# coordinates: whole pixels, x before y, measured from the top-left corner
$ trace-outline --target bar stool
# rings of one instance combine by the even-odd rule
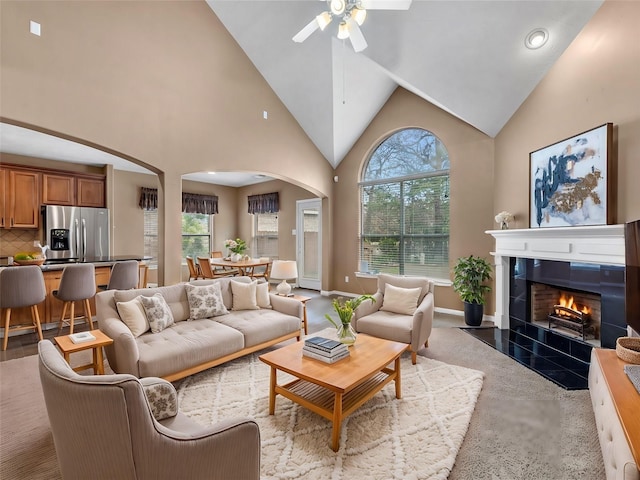
[[[116,262],[113,266],[110,273],[110,280],[105,290],[127,290],[137,288],[139,283],[139,268],[137,260],[129,260],[127,261]]]
[[[58,334],[64,326],[66,313],[69,306],[71,306],[69,323],[70,329],[70,334],[73,334],[75,311],[75,301],[84,301],[85,315],[89,321],[91,329],[93,329],[93,324],[90,307],[89,299],[94,297],[96,293],[95,268],[93,264],[87,263],[66,266],[63,271],[58,290],[53,291],[54,297],[64,302],[59,327]]]
[[[4,336],[2,350],[6,350],[10,331],[25,330],[33,329],[38,334],[39,340],[43,340],[40,319],[37,305],[45,300],[46,294],[44,279],[41,269],[37,266],[17,266],[0,269],[0,308],[5,308]],[[31,306],[32,325],[22,325],[10,327],[11,313],[11,308],[17,308]]]

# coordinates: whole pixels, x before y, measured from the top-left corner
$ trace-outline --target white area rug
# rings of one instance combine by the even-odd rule
[[[277,395],[275,416],[268,416],[269,368],[254,354],[187,378],[177,385],[181,411],[203,424],[213,424],[226,418],[251,417],[259,423],[262,443],[261,474],[263,479],[407,479],[447,479],[467,430],[483,381],[483,372],[448,364],[418,356],[418,365],[412,365],[409,354],[403,354],[401,367],[402,381],[402,399],[396,399],[393,381],[367,403],[343,421],[339,452],[330,449],[331,422],[295,404],[283,397]],[[286,382],[288,375],[282,374],[278,383]]]

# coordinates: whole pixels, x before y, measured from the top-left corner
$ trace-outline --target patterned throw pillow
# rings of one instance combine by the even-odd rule
[[[223,302],[220,284],[216,282],[212,284],[203,286],[197,286],[189,284],[185,284],[186,291],[189,304],[190,314],[190,319],[193,320],[208,318],[227,314],[228,312]]]
[[[174,323],[174,319],[171,311],[165,299],[159,292],[150,297],[140,296],[140,301],[144,308],[152,333],[158,333],[160,332]]]
[[[155,419],[159,421],[168,418],[175,417],[178,412],[177,396],[175,390],[172,385],[165,381],[160,379],[156,381],[149,379],[145,379],[146,384],[143,384],[143,388]]]

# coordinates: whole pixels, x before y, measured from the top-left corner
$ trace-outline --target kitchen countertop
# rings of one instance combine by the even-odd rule
[[[135,255],[121,255],[97,257],[78,259],[71,261],[65,261],[62,259],[49,259],[40,267],[42,271],[53,271],[65,269],[65,266],[78,263],[92,263],[98,266],[112,266],[115,262],[131,260],[144,261],[151,260],[152,257],[148,257],[141,255]]]

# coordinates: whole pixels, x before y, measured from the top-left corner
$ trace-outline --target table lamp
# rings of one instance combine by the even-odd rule
[[[287,296],[291,293],[291,287],[287,282],[287,280],[296,279],[298,275],[297,268],[297,262],[289,260],[274,260],[272,266],[270,277],[276,279],[282,280],[282,282],[277,285],[276,290],[278,295]]]

